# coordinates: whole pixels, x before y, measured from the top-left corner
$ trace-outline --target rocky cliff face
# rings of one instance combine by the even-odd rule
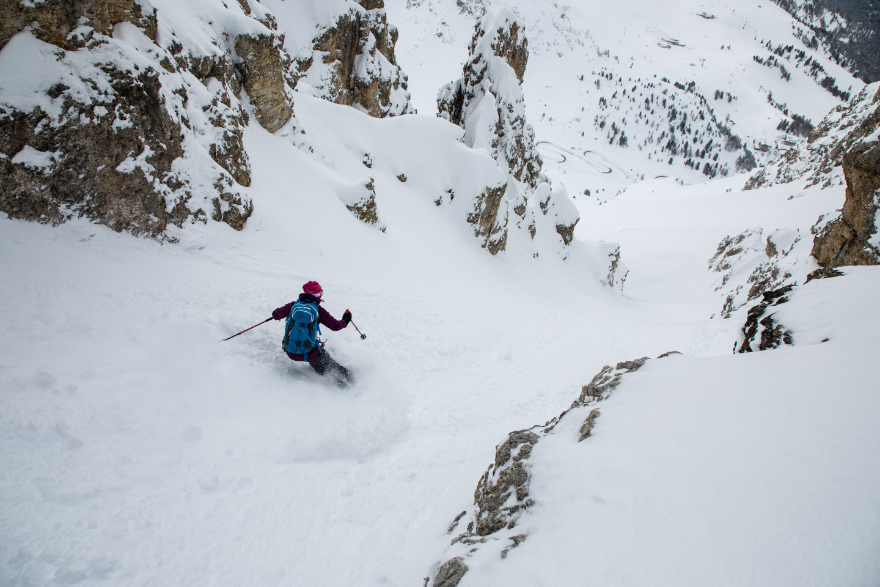
[[[236,54],[239,59],[238,68],[244,89],[254,102],[257,120],[270,132],[275,132],[284,126],[290,119],[293,113],[292,102],[288,94],[289,89],[286,83],[284,73],[288,66],[290,59],[283,53],[281,39],[275,35],[258,34],[252,35],[243,34],[237,37],[235,47]]]
[[[407,87],[407,76],[396,63],[394,47],[398,37],[397,29],[388,23],[383,0],[359,0],[358,5],[353,4],[323,30],[313,41],[313,53],[298,60],[298,70],[303,80],[314,88],[317,95],[333,102],[358,108],[371,116],[379,118],[414,113]]]
[[[250,184],[250,164],[241,139],[250,114],[239,96],[244,89],[259,123],[273,133],[293,117],[288,56],[281,50],[283,39],[274,29],[274,19],[257,3],[207,4],[194,22],[179,22],[178,4],[156,0],[148,10],[134,0],[47,0],[41,3],[5,3],[0,10],[0,142],[0,209],[11,217],[56,223],[81,215],[120,231],[174,240],[168,229],[194,222],[220,221],[241,230],[253,207],[242,189]]]
[[[534,188],[537,184],[542,163],[534,145],[534,131],[525,119],[524,98],[521,86],[528,59],[528,42],[522,26],[510,11],[501,10],[487,14],[477,25],[469,50],[469,56],[463,68],[463,77],[442,87],[438,95],[438,116],[462,127],[465,131],[464,142],[474,148],[486,148],[499,163],[506,167],[513,178]]]
[[[503,183],[495,187],[486,187],[482,193],[474,200],[473,210],[467,215],[467,222],[473,226],[475,236],[481,241],[483,247],[494,255],[501,251],[505,250],[507,241],[507,217],[504,203],[504,197],[509,184]]]
[[[817,230],[812,253],[821,266],[828,268],[849,265],[880,265],[880,237],[878,233],[880,200],[880,132],[875,131],[873,135],[856,143],[843,155],[843,170],[847,184],[845,201],[839,217],[832,220]],[[879,92],[875,100],[880,100]]]

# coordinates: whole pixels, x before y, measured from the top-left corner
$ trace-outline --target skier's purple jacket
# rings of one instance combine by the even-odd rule
[[[323,325],[334,331],[338,331],[345,328],[348,324],[344,321],[335,319],[331,314],[318,304],[319,320],[319,324]],[[272,317],[276,320],[286,319],[289,315],[295,300],[283,306],[278,308],[272,312]],[[320,299],[310,294],[303,293],[299,295],[299,301],[318,303]],[[307,356],[307,360],[311,361],[317,357],[320,353],[319,349],[315,348],[310,351]],[[301,354],[295,355],[291,353],[287,352],[288,357],[295,361],[304,361]]]

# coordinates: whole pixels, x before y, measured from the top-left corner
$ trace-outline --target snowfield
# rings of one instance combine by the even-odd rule
[[[388,1],[389,21],[401,27],[398,55],[420,114],[380,120],[302,92],[295,96],[295,119],[271,135],[252,117],[244,135],[253,181],[240,191],[255,203],[241,233],[217,221],[170,230],[177,243],[137,238],[79,219],[55,227],[0,218],[0,586],[420,586],[453,556],[469,565],[460,586],[497,585],[872,585],[880,581],[880,436],[878,267],[846,267],[840,277],[803,282],[818,266],[809,255],[814,223],[842,206],[845,188],[787,184],[742,192],[747,174],[708,177],[679,162],[671,166],[607,141],[594,124],[600,97],[592,72],[697,82],[702,92],[731,88],[739,100],[716,104],[717,115],[747,142],[778,140],[781,113],[766,101],[763,87],[815,122],[840,101],[798,71],[791,84],[751,58],[763,41],[789,42],[791,19],[772,3],[683,0],[665,11],[643,0],[563,6],[541,0],[521,9],[533,50],[524,82],[525,102],[561,218],[581,214],[570,247],[563,244],[535,195],[528,202],[538,235],[510,221],[507,249],[494,257],[483,248],[467,218],[475,193],[507,179],[487,152],[460,143],[463,130],[433,116],[436,91],[460,75],[475,21],[451,0]],[[475,487],[509,432],[544,424],[568,408],[603,365],[650,357],[604,400],[590,437],[577,441],[588,407],[573,408],[535,447],[528,461],[532,505],[509,527],[474,547],[452,541],[468,522],[449,528],[458,513],[472,509]],[[219,341],[270,316],[272,310],[294,299],[309,279],[322,283],[326,309],[337,318],[348,308],[366,340],[351,329],[325,335],[330,353],[358,377],[354,388],[339,390],[281,352],[282,322],[270,322],[227,342]],[[749,309],[746,278],[783,234],[790,246],[780,264],[798,284],[787,303],[772,308],[795,344],[763,352],[733,354]],[[723,239],[750,232],[750,247],[722,272],[709,266]],[[368,196],[372,183],[379,222],[366,225],[346,208]],[[840,87],[861,83],[817,54]],[[280,27],[304,28],[272,1]],[[702,52],[723,42],[733,48],[715,56]],[[607,272],[616,250],[621,258],[613,281]],[[52,163],[25,151],[35,167]],[[477,11],[484,2],[465,0],[459,4]],[[737,306],[720,317],[730,294]],[[671,37],[687,46],[658,46]]]

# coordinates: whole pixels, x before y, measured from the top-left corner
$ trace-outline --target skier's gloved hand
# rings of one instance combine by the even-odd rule
[[[352,319],[352,315],[350,311],[346,310],[342,317],[342,320],[347,323],[351,322]]]

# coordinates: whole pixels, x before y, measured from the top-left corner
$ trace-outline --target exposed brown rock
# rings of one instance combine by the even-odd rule
[[[241,196],[235,193],[230,193],[225,190],[223,184],[218,182],[215,186],[220,193],[219,197],[213,199],[212,201],[214,208],[212,219],[219,222],[223,222],[227,224],[235,230],[241,230],[247,219],[253,212],[253,204],[248,200],[243,200]]]
[[[241,87],[235,67],[228,55],[224,54],[220,55],[202,56],[182,55],[175,55],[175,63],[181,68],[193,74],[201,83],[211,77],[216,78],[236,96],[240,93]],[[231,104],[227,91],[221,94],[221,100],[227,107]]]
[[[251,14],[251,10],[249,5],[248,0],[238,0],[238,1],[246,15],[250,15]]]
[[[574,237],[574,230],[580,219],[579,215],[576,211],[573,215],[570,210],[576,210],[570,200],[564,187],[552,191],[548,183],[535,191],[533,197],[537,198],[540,211],[545,216],[555,217],[555,230],[560,236],[565,246],[570,245]],[[519,216],[524,217],[526,210],[525,202],[514,210]],[[534,238],[536,228],[530,227],[530,232]]]
[[[363,8],[367,10],[384,9],[384,0],[358,0],[358,2]]]
[[[607,275],[601,282],[603,284],[613,288],[618,287],[622,289],[629,272],[621,262],[621,256],[620,247],[618,246],[608,255],[609,261],[609,271]],[[618,273],[620,269],[624,269],[623,274],[619,275]]]
[[[518,534],[520,535],[511,536],[510,539],[512,542],[511,546],[502,550],[501,555],[501,559],[506,559],[509,551],[517,547],[525,541],[528,535],[524,534]]]
[[[240,127],[231,127],[224,131],[222,143],[215,143],[210,146],[210,154],[212,159],[228,171],[238,184],[247,187],[251,181],[249,159],[243,144],[243,132]]]
[[[479,482],[474,495],[475,503],[479,509],[475,531],[476,536],[487,536],[511,524],[513,520],[510,516],[531,505],[532,501],[527,499],[529,495],[529,476],[522,461],[529,458],[532,446],[539,441],[539,436],[532,432],[524,430],[510,433],[508,437],[496,451],[495,466],[485,473]],[[504,506],[511,494],[515,493],[517,503],[512,506]]]
[[[528,40],[524,34],[520,37],[522,30],[517,22],[513,22],[507,31],[503,31],[498,37],[496,43],[493,44],[495,55],[505,60],[513,69],[519,82],[523,82],[529,54],[528,47]]]
[[[256,116],[261,125],[270,132],[275,132],[284,126],[292,117],[293,111],[285,78],[280,38],[273,35],[239,35],[236,41],[236,52],[243,62],[239,67],[245,90],[255,106]]]
[[[364,194],[354,201],[346,204],[347,209],[358,219],[367,224],[377,226],[382,232],[386,231],[384,225],[379,224],[378,209],[375,199],[375,188],[372,176],[364,186]]]
[[[442,565],[438,571],[432,587],[456,587],[459,583],[466,572],[469,570],[462,557],[455,557]]]
[[[570,245],[573,241],[573,237],[575,228],[580,219],[581,218],[577,218],[573,224],[567,225],[557,224],[555,228],[557,233],[559,234],[563,241],[564,245]]]
[[[474,225],[475,236],[483,240],[482,246],[494,255],[505,249],[507,236],[506,228],[507,224],[506,217],[499,221],[498,217],[504,195],[507,189],[506,183],[494,188],[486,187],[482,194],[475,199],[474,209],[467,217],[467,222]]]
[[[59,82],[45,93],[54,101],[49,114],[38,107],[28,112],[0,102],[0,210],[12,217],[56,224],[81,215],[118,231],[167,239],[166,228],[193,222],[207,222],[210,216],[240,230],[253,208],[250,201],[238,193],[234,181],[242,185],[250,184],[250,170],[241,135],[248,116],[231,105],[231,92],[241,91],[230,55],[198,58],[184,55],[180,45],[173,41],[168,50],[155,45],[154,67],[116,67],[110,63],[94,62],[99,80],[87,81],[93,89],[86,98]],[[30,7],[16,1],[0,5],[0,40],[10,52],[7,40],[24,26],[34,23],[33,35],[58,47],[57,60],[74,75],[78,74],[68,58],[87,59],[92,49],[114,43],[113,25],[127,21],[141,28],[151,39],[156,40],[156,12],[142,10],[137,0],[47,0]],[[217,132],[212,145],[183,141],[194,128],[182,104],[193,97],[187,95],[189,86],[164,77],[183,68],[191,71],[201,80],[215,76],[225,88],[212,103],[201,105],[206,117],[223,132]],[[216,191],[213,199],[201,189],[194,200],[192,185],[194,167],[177,165],[186,150],[197,158],[208,154],[229,172],[229,176],[214,166],[215,176],[198,178],[212,182]],[[76,36],[69,33],[79,26]]]
[[[779,229],[767,235],[765,243],[763,228],[755,227],[734,236],[726,236],[719,244],[716,253],[709,262],[710,270],[723,274],[720,284],[716,286],[715,291],[726,290],[725,300],[720,313],[721,318],[729,318],[731,314],[762,295],[766,291],[775,290],[790,282],[793,276],[792,267],[796,260],[790,255],[802,238],[798,230]],[[742,264],[754,267],[743,282]],[[755,265],[755,259],[761,260]]]
[[[877,210],[880,205],[880,142],[875,141],[870,143],[860,142],[843,156],[843,169],[847,184],[845,201],[840,217],[828,223],[815,238],[812,254],[822,266],[827,268],[850,265],[880,265],[880,249],[868,242],[877,232],[875,221]]]
[[[238,184],[246,187],[250,185],[250,163],[243,144],[243,130],[248,124],[249,118],[242,108],[230,109],[232,99],[241,92],[241,87],[235,67],[227,54],[206,56],[178,55],[172,63],[166,57],[162,65],[167,71],[174,71],[174,65],[191,73],[202,83],[209,78],[215,78],[221,82],[221,89],[207,112],[214,127],[223,129],[222,138],[210,146],[209,153],[212,159],[228,171]],[[218,107],[220,103],[227,108]],[[165,61],[169,62],[166,67]]]
[[[839,277],[844,275],[843,273],[835,269],[831,268],[820,268],[810,273],[804,283],[808,283],[811,281],[818,279],[826,279],[835,277]]]
[[[467,513],[466,509],[460,513],[453,521],[450,525],[447,531],[447,534],[451,534],[453,531],[457,526],[462,517],[464,517]]]
[[[486,4],[486,0],[455,0],[460,13],[477,19],[481,18],[487,12]]]
[[[578,442],[581,442],[590,436],[596,420],[600,415],[600,411],[598,408],[591,411],[579,430]]]

